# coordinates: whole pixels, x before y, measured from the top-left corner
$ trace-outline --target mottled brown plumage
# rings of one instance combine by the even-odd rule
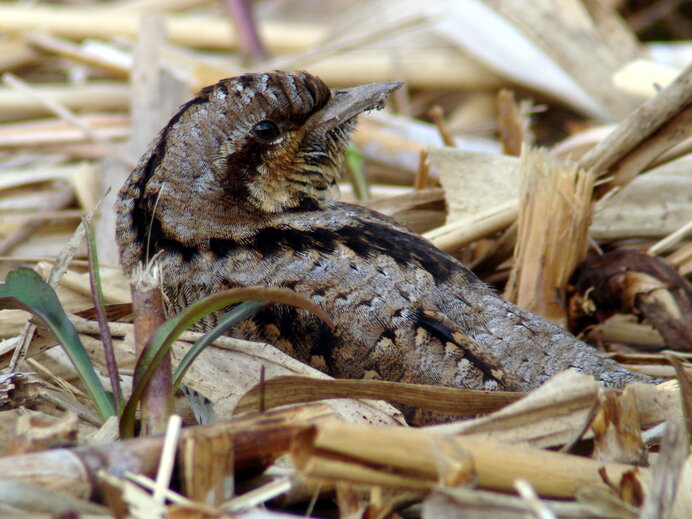
[[[233,331],[233,335],[270,342],[290,354],[336,376],[439,384],[478,389],[532,389],[562,369],[573,367],[593,375],[611,387],[647,378],[623,369],[556,326],[501,299],[455,259],[391,219],[362,207],[333,201],[331,193],[339,177],[344,151],[358,113],[379,106],[397,84],[380,84],[343,90],[331,90],[320,80],[307,73],[248,74],[210,86],[181,108],[147,151],[119,194],[117,238],[123,267],[129,274],[138,263],[154,259],[162,267],[164,288],[174,311],[205,295],[229,287],[256,285],[287,287],[312,298],[332,316],[337,326],[333,333],[309,313],[282,306],[266,309]]]

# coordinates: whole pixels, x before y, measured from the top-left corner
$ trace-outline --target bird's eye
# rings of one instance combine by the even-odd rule
[[[274,121],[268,120],[263,120],[256,124],[252,128],[252,132],[256,138],[257,138],[261,141],[269,143],[277,140],[280,136],[281,132],[278,126]]]

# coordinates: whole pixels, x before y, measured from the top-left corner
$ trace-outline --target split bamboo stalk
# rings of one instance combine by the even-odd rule
[[[448,252],[452,252],[467,244],[505,229],[515,221],[519,212],[517,200],[512,200],[498,207],[494,207],[488,210],[456,221],[425,233],[423,236],[440,249]]]
[[[99,492],[96,484],[98,471],[103,471],[119,475],[129,472],[153,477],[158,467],[164,439],[163,434],[74,449],[57,449],[24,455],[0,458],[0,481],[23,481],[70,495],[86,498]],[[265,468],[288,450],[292,438],[297,431],[328,417],[334,418],[333,410],[322,404],[312,404],[209,425],[186,428],[179,439],[179,444],[192,441],[198,434],[203,439],[229,437],[234,458],[233,465],[235,471]]]
[[[86,140],[84,133],[66,121],[59,119],[48,119],[39,121],[7,123],[0,126],[0,147],[12,147],[29,146],[33,147],[44,144],[51,144],[71,142],[82,142]],[[108,139],[118,139],[127,137],[130,133],[130,117],[124,114],[89,114],[79,117],[82,124],[91,128]]]
[[[684,225],[655,244],[648,248],[648,253],[655,255],[659,255],[669,250],[689,235],[692,235],[692,220]]]
[[[486,89],[498,87],[501,83],[499,77],[459,52],[443,48],[429,49],[410,50],[395,61],[389,52],[378,50],[356,50],[325,56],[303,67],[331,84],[344,86],[389,80],[395,77],[404,77],[409,85],[419,87],[458,87],[470,89]],[[56,37],[78,40],[86,38],[109,39],[123,36],[136,39],[141,29],[139,25],[141,14],[133,11],[85,8],[62,6],[58,9],[47,6],[13,6],[0,6],[0,31],[12,33],[35,32],[48,32]],[[210,16],[205,17],[165,13],[163,20],[171,42],[187,47],[229,50],[238,46],[238,39],[229,21]],[[260,33],[270,52],[299,54],[319,46],[328,35],[322,26],[304,24],[268,22],[260,24]],[[206,73],[197,79],[196,87],[201,87],[233,74],[228,70],[210,72],[208,68]]]
[[[36,61],[40,58],[40,53],[28,46],[19,38],[0,40],[0,71],[5,71],[16,67],[23,66]]]
[[[663,346],[663,340],[659,332],[649,324],[636,323],[622,318],[621,317],[614,317],[601,324],[597,325],[591,329],[586,337],[586,339],[593,343],[605,342],[606,343],[615,343],[635,345],[652,345]]]
[[[595,195],[598,200],[607,194],[616,188],[620,188],[628,184],[655,163],[656,159],[667,152],[673,153],[677,147],[682,144],[692,136],[692,96],[690,96],[690,104],[680,112],[672,117],[659,127],[656,133],[639,143],[625,156],[609,168],[607,175],[607,182],[596,189]],[[692,91],[692,72],[691,70],[689,86]]]
[[[590,415],[602,389],[592,377],[569,370],[565,370],[520,400],[489,415],[467,420],[431,426],[425,428],[439,434],[460,435],[483,435],[488,439],[543,448],[548,448],[567,445],[582,437]],[[679,389],[676,382],[672,381],[656,386],[645,384],[637,384],[630,386],[635,395],[640,425],[648,428],[665,420],[678,418],[681,414]]]
[[[88,111],[112,111],[125,110],[129,105],[129,97],[130,87],[124,83],[99,81],[80,85],[57,84],[41,85],[32,85],[32,89],[41,97],[63,105],[71,110]],[[36,100],[28,97],[24,94],[8,87],[0,87],[0,120],[26,119],[45,115],[50,113],[48,109]]]
[[[5,73],[1,78],[11,87],[36,100],[52,113],[71,124],[75,127],[82,131],[87,138],[102,145],[110,147],[112,151],[112,155],[120,160],[129,167],[134,167],[137,163],[127,155],[119,146],[114,144],[107,138],[101,134],[96,132],[73,113],[70,109],[59,103],[47,98],[43,97],[28,84],[22,80],[10,73]]]
[[[638,480],[645,489],[651,480],[649,470],[639,467],[635,475],[633,466],[617,463],[596,461],[592,459],[494,441],[475,436],[442,436],[413,429],[391,428],[347,424],[336,421],[325,421],[298,434],[291,448],[293,463],[303,476],[352,481],[358,483],[408,486],[410,480],[418,482],[416,488],[427,485],[431,487],[444,476],[438,464],[443,453],[457,452],[457,470],[464,471],[463,465],[475,471],[479,485],[484,488],[513,492],[515,479],[527,479],[540,495],[548,497],[573,498],[579,489],[588,486],[609,490],[600,473],[603,469],[610,480],[617,483],[627,473]]]
[[[522,205],[518,221],[519,231],[515,253],[515,259],[505,293],[505,297],[516,302],[521,308],[538,314],[559,323],[565,319],[565,312],[560,303],[565,286],[575,267],[585,258],[588,245],[588,231],[591,220],[594,175],[573,162],[559,162],[545,151],[525,148],[521,158],[520,173],[521,177],[520,198]]]
[[[582,158],[582,166],[596,169],[601,176],[605,175],[608,168],[620,160],[640,142],[657,131],[664,124],[692,102],[692,64],[690,64],[676,79],[656,96],[643,104],[632,113],[595,147]]]
[[[55,36],[78,40],[86,38],[111,39],[117,37],[137,38],[140,28],[141,13],[126,10],[118,11],[107,9],[81,7],[13,4],[0,6],[0,31],[9,34],[33,31],[47,32]],[[164,14],[163,18],[172,42],[194,48],[205,48],[229,50],[238,46],[238,39],[230,24],[226,19],[215,16],[199,16],[172,14]],[[326,36],[325,29],[316,25],[275,23],[262,24],[261,31],[266,44],[272,52],[300,52],[317,44]]]
[[[130,68],[124,65],[107,60],[100,56],[86,51],[83,47],[71,41],[44,34],[29,33],[25,35],[25,40],[30,43],[35,47],[46,52],[54,53],[61,56],[71,59],[79,63],[83,63],[103,70],[117,77],[129,78]]]
[[[302,68],[319,77],[329,85],[342,86],[351,86],[380,81],[391,81],[393,77],[403,80],[409,88],[423,88],[432,89],[443,88],[486,91],[501,87],[502,82],[499,77],[466,57],[458,51],[442,48],[409,49],[404,55],[393,59],[391,54],[378,49],[360,49],[350,50],[340,54],[329,55],[309,63]],[[194,75],[195,87],[200,88],[235,73],[232,67],[216,67],[206,64],[202,66],[195,66],[196,71]],[[169,63],[175,65],[177,58],[170,57]]]
[[[673,367],[659,364],[652,364],[648,365],[644,364],[631,364],[623,363],[623,367],[629,370],[636,372],[655,378],[674,378],[676,375],[675,371]],[[692,366],[684,366],[684,370],[688,375],[692,375]]]

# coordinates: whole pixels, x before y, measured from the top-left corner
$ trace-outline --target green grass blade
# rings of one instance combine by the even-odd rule
[[[104,421],[110,416],[116,414],[113,401],[102,385],[80,340],[79,335],[74,326],[68,318],[53,288],[49,285],[32,269],[22,268],[9,273],[4,284],[0,284],[0,308],[19,308],[30,312],[43,322],[50,330],[65,350],[87,390],[100,416]]]
[[[173,376],[173,391],[177,389],[186,373],[194,361],[208,345],[225,333],[230,327],[250,317],[262,308],[269,304],[265,302],[253,301],[248,301],[238,305],[224,315],[214,329],[196,341],[188,351],[178,365]]]
[[[263,301],[269,303],[285,304],[307,310],[315,314],[333,328],[333,323],[327,314],[309,299],[290,290],[278,288],[248,287],[231,289],[213,294],[191,305],[164,323],[155,331],[142,352],[135,368],[132,394],[126,404],[121,417],[120,428],[121,438],[131,437],[134,433],[135,416],[137,405],[152,374],[162,359],[170,349],[174,341],[186,330],[199,320],[222,308],[246,301]]]
[[[368,179],[365,170],[363,156],[353,143],[350,143],[346,152],[346,160],[345,164],[349,174],[356,199],[366,201],[371,199]]]

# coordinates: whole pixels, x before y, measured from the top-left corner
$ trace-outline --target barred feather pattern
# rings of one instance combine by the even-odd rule
[[[503,300],[458,261],[383,214],[333,200],[331,194],[340,174],[344,151],[355,122],[354,116],[331,128],[319,118],[339,94],[306,72],[265,74],[248,74],[222,81],[206,89],[182,107],[154,141],[119,193],[117,235],[123,269],[130,274],[137,264],[154,259],[161,268],[171,311],[176,311],[206,295],[230,287],[258,285],[289,288],[309,297],[331,315],[337,325],[333,332],[308,312],[283,306],[268,307],[230,332],[235,336],[265,341],[333,376],[437,384],[476,389],[531,390],[564,368],[573,368],[593,375],[609,387],[650,379],[624,369],[558,327]],[[259,121],[275,122],[280,135],[270,143],[257,138],[253,129]],[[208,329],[216,322],[216,315],[201,325]]]

